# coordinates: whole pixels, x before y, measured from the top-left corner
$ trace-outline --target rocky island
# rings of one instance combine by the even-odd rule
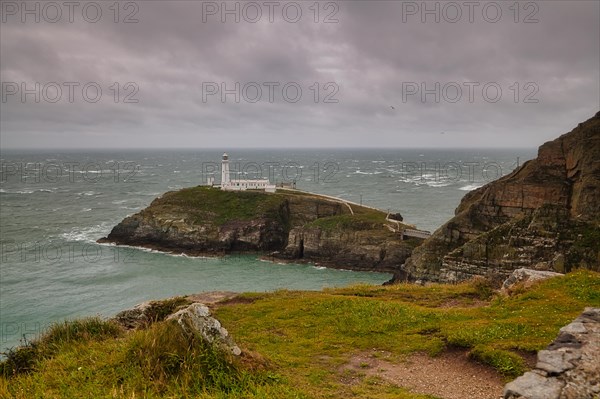
[[[289,189],[279,189],[274,193],[250,190],[246,191],[228,191],[206,186],[200,186],[166,193],[152,202],[150,206],[140,212],[126,218],[112,229],[111,233],[99,242],[146,247],[167,252],[214,256],[239,253],[256,253],[266,255],[274,259],[317,263],[330,267],[385,272],[394,272],[408,258],[415,247],[422,243],[423,239],[416,237],[406,237],[404,231],[411,227],[392,218],[402,219],[397,215],[388,215],[383,211],[325,196]]]
[[[465,280],[477,275],[501,279],[508,277],[514,270],[523,267],[564,273],[580,267],[600,271],[600,113],[553,141],[543,144],[539,149],[537,158],[527,162],[512,173],[467,194],[456,209],[455,216],[441,227],[415,251],[395,276],[394,281],[416,281],[453,282]]]

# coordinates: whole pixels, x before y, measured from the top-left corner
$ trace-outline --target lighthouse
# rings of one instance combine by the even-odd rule
[[[256,190],[260,190],[268,192],[275,192],[276,186],[270,183],[269,179],[240,179],[236,177],[232,180],[230,176],[230,167],[228,154],[225,152],[222,156],[221,169],[221,182],[220,186],[221,190],[234,191]],[[213,185],[213,180],[209,180],[209,185]]]
[[[227,153],[224,153],[222,157],[221,174],[221,187],[225,188],[229,186],[230,184],[230,173],[228,155]]]

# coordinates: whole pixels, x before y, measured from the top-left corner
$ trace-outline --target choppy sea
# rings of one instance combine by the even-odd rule
[[[108,316],[146,300],[213,290],[246,291],[269,291],[279,289],[313,290],[362,282],[379,284],[391,278],[388,274],[325,269],[316,265],[278,264],[259,260],[256,256],[230,256],[223,258],[195,258],[165,254],[134,248],[99,245],[95,241],[109,233],[112,227],[125,217],[142,209],[164,192],[202,184],[215,173],[218,181],[220,161],[223,150],[105,151],[13,151],[0,152],[0,302],[1,350],[18,345],[23,336],[32,339],[53,322],[83,316],[97,315]],[[511,171],[537,153],[534,149],[506,149],[454,150],[410,149],[269,150],[228,149],[233,177],[255,178],[265,177],[276,183],[294,181],[298,189],[331,195],[402,214],[405,221],[432,232],[450,218],[463,195]]]

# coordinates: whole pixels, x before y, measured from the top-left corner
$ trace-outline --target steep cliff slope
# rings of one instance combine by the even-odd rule
[[[441,281],[460,281],[476,275],[508,276],[512,270],[522,267],[563,272],[580,267],[596,270],[600,269],[600,111],[595,116],[556,140],[543,144],[539,149],[537,158],[526,163],[509,175],[471,192],[464,197],[452,218],[419,247],[396,275],[394,280]]]
[[[98,241],[146,247],[164,251],[197,255],[215,255],[250,252],[269,254],[275,258],[303,261],[318,262],[331,267],[392,272],[409,257],[412,249],[423,241],[415,238],[404,240],[398,230],[402,223],[387,221],[384,212],[301,191],[279,190],[274,194],[256,191],[231,192],[208,187],[195,187],[167,193],[153,201],[149,207],[136,214],[126,218],[114,228],[108,236]]]

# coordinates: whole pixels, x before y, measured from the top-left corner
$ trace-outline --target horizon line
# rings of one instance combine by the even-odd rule
[[[516,149],[523,150],[529,150],[533,149],[537,150],[539,146],[524,147],[514,146],[505,146],[501,147],[497,146],[483,147],[476,146],[472,147],[402,147],[398,146],[372,147],[354,147],[350,146],[346,147],[226,147],[220,146],[218,147],[124,147],[58,147],[54,148],[42,147],[9,147],[0,148],[0,152],[9,151],[193,151],[204,150],[208,151],[215,150],[224,150],[228,151],[235,150],[461,150],[512,150]]]

